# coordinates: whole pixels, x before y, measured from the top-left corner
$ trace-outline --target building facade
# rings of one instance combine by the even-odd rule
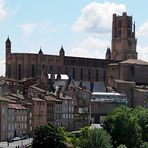
[[[147,94],[146,96],[148,89],[147,87],[148,83],[148,79],[147,75],[148,71],[148,62],[140,60],[134,59],[129,59],[127,60],[113,64],[109,64],[108,69],[108,86],[111,87],[118,92],[127,95],[129,104],[130,107],[134,107],[138,105],[140,105],[144,107],[147,106]]]
[[[28,134],[27,131],[27,115],[28,109],[23,106],[20,104],[15,104],[9,103],[8,105],[8,109],[7,118],[8,116],[7,126],[8,140],[12,139],[14,137],[22,137],[27,135]]]
[[[102,59],[86,58],[66,56],[63,48],[62,46],[59,52],[59,55],[52,55],[44,54],[40,48],[39,52],[37,54],[27,53],[13,53],[11,49],[11,42],[9,38],[6,41],[5,49],[6,51],[6,76],[9,77],[20,80],[21,79],[31,77],[37,78],[41,75],[43,67],[47,72],[47,73],[54,74],[66,74],[71,75],[73,79],[79,80],[92,81],[106,81],[106,69],[108,64],[111,63],[118,61],[122,61],[128,59],[137,59],[137,55],[136,48],[137,40],[135,37],[135,25],[132,20],[132,16],[126,16],[128,15],[124,12],[122,16],[116,16],[116,14],[113,14],[112,33],[112,42],[111,51],[108,47],[106,54],[106,59]]]
[[[92,123],[101,123],[102,121],[101,122],[101,117],[105,117],[106,115],[117,107],[119,107],[121,105],[125,105],[127,106],[128,104],[128,100],[126,95],[121,94],[113,92],[94,92],[93,94],[92,92],[91,105],[91,119]]]
[[[7,125],[8,127],[7,120],[7,115],[8,105],[8,101],[1,97],[0,98],[0,141],[4,141],[7,140]]]

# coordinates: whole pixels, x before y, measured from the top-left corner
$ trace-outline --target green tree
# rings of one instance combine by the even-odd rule
[[[148,109],[142,108],[143,107],[138,107],[134,109],[132,113],[132,116],[135,116],[137,119],[139,125],[142,129],[142,141],[143,141],[147,142],[148,140]]]
[[[148,148],[148,142],[146,142],[142,143],[143,144],[139,147],[142,148]]]
[[[94,129],[84,128],[81,130],[81,134],[82,134],[80,138],[79,139],[79,147],[82,148],[112,148],[111,139],[110,135],[103,129],[94,128],[96,129]]]
[[[103,128],[108,131],[109,134],[111,135],[112,139],[113,146],[116,147],[120,145],[120,144],[124,144],[127,147],[139,147],[141,143],[142,137],[142,129],[138,122],[139,121],[136,112],[134,114],[134,109],[131,109],[127,107],[122,106],[122,107],[117,108],[108,115],[105,119],[103,124]]]
[[[34,132],[32,146],[34,148],[42,148],[40,147],[47,148],[51,147],[54,148],[64,148],[66,147],[64,143],[65,140],[64,133],[63,129],[62,129],[50,124],[42,126],[36,128]]]
[[[128,148],[124,145],[122,144],[117,147],[118,148]]]

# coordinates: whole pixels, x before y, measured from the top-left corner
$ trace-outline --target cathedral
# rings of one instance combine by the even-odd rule
[[[106,59],[101,59],[87,58],[67,56],[66,57],[64,49],[62,46],[59,52],[59,55],[52,55],[46,54],[40,49],[38,53],[35,54],[31,53],[18,53],[12,52],[11,46],[11,42],[9,38],[7,39],[5,44],[6,60],[6,77],[13,78],[19,80],[26,78],[32,77],[36,79],[41,75],[43,68],[47,73],[54,74],[66,74],[70,76],[74,79],[76,80],[89,81],[93,82],[96,81],[102,81],[106,82],[107,78],[107,68],[110,63],[115,63],[129,59],[137,59],[137,55],[136,48],[137,40],[135,37],[135,24],[132,20],[132,16],[128,16],[125,11],[121,16],[114,14],[113,13],[112,30],[112,34],[111,49],[107,47],[106,55]]]

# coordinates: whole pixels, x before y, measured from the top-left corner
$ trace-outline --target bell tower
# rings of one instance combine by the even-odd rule
[[[132,22],[132,16],[127,16],[127,13],[125,12],[123,12],[122,16],[118,16],[115,14],[113,14],[112,31],[112,44],[111,59],[113,60],[117,60],[121,61],[129,59],[137,59],[137,54],[136,50],[137,40],[135,37],[135,23]]]

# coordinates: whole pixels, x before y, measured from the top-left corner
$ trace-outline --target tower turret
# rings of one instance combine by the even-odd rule
[[[59,55],[63,57],[65,56],[65,52],[63,46],[61,46],[61,48],[59,52]]]
[[[106,53],[106,59],[109,60],[111,59],[111,51],[109,47],[108,46]]]
[[[10,53],[11,53],[11,42],[9,38],[10,37],[8,37],[5,43],[6,55]]]
[[[43,54],[43,52],[40,46],[40,49],[38,53],[39,54]]]

